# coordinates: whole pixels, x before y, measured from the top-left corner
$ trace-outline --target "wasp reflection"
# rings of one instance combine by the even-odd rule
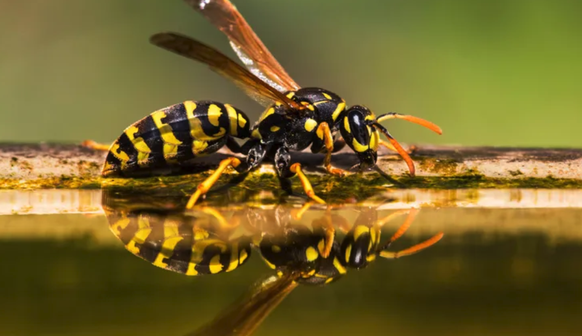
[[[302,207],[294,207],[287,205],[272,205],[242,206],[219,208],[207,207],[184,213],[182,206],[160,201],[149,207],[143,199],[134,201],[117,197],[106,193],[103,200],[103,206],[112,232],[124,245],[128,251],[158,267],[191,276],[211,275],[235,271],[247,262],[254,250],[274,272],[267,278],[258,282],[245,297],[235,303],[213,321],[195,333],[195,335],[217,334],[230,335],[236,331],[236,335],[250,335],[267,315],[299,284],[314,285],[323,285],[336,281],[346,274],[349,269],[362,269],[379,258],[396,258],[416,253],[438,242],[444,234],[439,233],[420,243],[400,251],[388,251],[392,243],[403,235],[412,223],[419,210],[413,209],[396,211],[384,216],[376,208],[354,206],[337,208],[306,205]],[[390,238],[382,240],[384,226],[399,217],[404,217],[403,223]]]
[[[323,211],[288,208],[283,206],[253,207],[223,210],[207,207],[191,213],[171,210],[132,209],[114,209],[104,205],[111,231],[122,241],[128,251],[158,267],[192,276],[214,274],[233,271],[245,264],[254,248],[264,260],[280,276],[293,273],[295,282],[307,284],[325,284],[337,280],[350,268],[361,269],[378,258],[397,258],[415,253],[432,245],[443,237],[440,233],[421,243],[400,251],[388,251],[389,246],[405,233],[418,213],[417,209],[397,211],[378,219],[378,210],[352,208],[360,213],[354,223],[350,223],[344,215],[334,213],[330,208]],[[404,222],[386,243],[381,240],[383,225],[402,215],[406,215]]]

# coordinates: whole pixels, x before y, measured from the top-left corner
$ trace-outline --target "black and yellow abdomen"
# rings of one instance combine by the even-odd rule
[[[124,245],[127,250],[133,254],[160,268],[191,276],[222,273],[232,271],[245,263],[251,254],[251,239],[245,236],[232,240],[223,239],[197,223],[201,219],[190,216],[141,212],[135,213],[117,213],[106,210],[111,231]]]
[[[197,157],[213,153],[225,145],[228,137],[248,138],[250,134],[250,121],[244,113],[230,105],[211,101],[185,101],[184,103],[176,104],[154,112],[128,127],[123,133],[110,147],[102,172],[103,176],[139,174],[153,169],[186,164]]]

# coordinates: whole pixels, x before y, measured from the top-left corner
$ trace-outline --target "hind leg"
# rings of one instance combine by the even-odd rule
[[[262,162],[267,151],[265,147],[255,140],[250,140],[242,146],[241,151],[247,155],[245,161],[241,161],[239,158],[231,157],[221,161],[218,167],[206,180],[199,184],[195,193],[190,198],[186,206],[187,209],[192,209],[199,198],[208,192],[228,167],[232,167],[239,173],[245,173],[259,166]],[[227,141],[226,144],[231,149]],[[219,149],[213,150],[213,152]]]
[[[92,140],[86,140],[81,143],[82,148],[83,147],[84,147],[96,150],[103,151],[107,151],[110,149],[111,145],[112,144],[105,144],[96,142]]]
[[[237,158],[231,157],[221,161],[218,168],[208,178],[198,185],[196,192],[191,196],[186,206],[186,209],[192,209],[200,196],[206,194],[217,181],[227,168],[231,167],[235,169],[241,165],[241,161]]]

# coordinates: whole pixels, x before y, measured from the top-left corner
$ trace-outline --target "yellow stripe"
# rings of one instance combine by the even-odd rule
[[[212,136],[216,139],[223,137],[226,133],[226,129],[221,127],[219,131],[219,132],[216,133]]]
[[[290,99],[294,97],[293,96],[296,94],[294,93],[296,92],[292,91],[288,93],[287,93],[286,97]]]
[[[220,107],[214,104],[210,104],[208,108],[208,113],[207,111],[208,118],[211,124],[215,126],[219,126],[219,118],[222,114],[221,109]]]
[[[162,260],[168,259],[172,256],[175,246],[184,238],[179,236],[175,236],[164,240],[160,253],[157,255],[156,260],[152,263],[155,265],[162,268],[165,268],[169,265]]]
[[[261,140],[262,138],[262,137],[258,129],[259,128],[257,128],[253,130],[251,134],[251,138]]]
[[[208,135],[203,131],[201,121],[193,115],[197,107],[196,103],[187,100],[184,104],[189,121],[190,125],[190,130],[192,138],[197,140],[206,141],[215,140],[223,136],[225,132],[224,128],[221,128],[219,132],[215,135]]]
[[[370,148],[361,144],[354,138],[352,142],[352,145],[355,151],[358,152],[364,152]]]
[[[369,228],[367,226],[361,225],[359,225],[355,228],[354,233],[354,241],[355,241],[363,234],[369,232]]]
[[[346,262],[349,262],[351,253],[352,246],[351,244],[347,246],[345,254],[345,258]]]
[[[337,105],[336,110],[332,113],[332,117],[333,121],[337,121],[336,120],[341,112],[344,110],[346,105],[344,100],[342,100],[342,102]]]
[[[192,150],[195,156],[196,155],[200,155],[200,153],[208,147],[208,142],[204,141],[193,140]]]
[[[349,133],[351,133],[351,131],[349,121],[347,117],[345,118],[344,119],[344,126],[345,130]]]
[[[212,257],[209,264],[209,270],[211,274],[215,274],[220,272],[223,268],[223,266],[220,262],[220,255],[215,255],[217,256]]]
[[[231,252],[229,264],[227,270],[226,268],[226,272],[229,272],[233,270],[238,267],[239,263],[239,259],[238,257],[239,253],[238,244],[237,242],[231,244]]]
[[[248,255],[249,254],[245,251],[247,250],[241,250],[239,257],[239,263],[241,264],[247,259]]]
[[[126,247],[130,252],[134,254],[138,254],[141,250],[135,245],[139,244],[143,244],[144,243],[146,238],[148,237],[152,230],[152,228],[144,228],[137,231],[132,239],[128,244]]]
[[[186,272],[186,275],[190,276],[194,276],[198,275],[198,273],[195,269],[196,264],[194,263],[189,263],[188,268]]]
[[[306,259],[310,262],[315,260],[318,258],[319,254],[315,248],[311,247],[308,247],[306,251]]]
[[[122,165],[122,170],[129,160],[129,158],[128,154],[123,151],[119,150],[120,145],[117,141],[116,142],[112,144],[110,151],[114,157],[121,161]]]
[[[110,228],[113,233],[118,236],[119,235],[121,234],[121,230],[125,229],[129,224],[130,223],[130,219],[126,217],[124,217],[115,222]]]
[[[160,120],[167,116],[164,111],[157,111],[151,114],[153,120],[156,126],[159,130],[164,143],[163,149],[164,153],[164,158],[169,159],[173,158],[177,155],[178,145],[183,144],[175,136],[171,127],[169,124],[165,124]]]
[[[238,128],[237,127],[237,120],[238,118],[236,110],[230,105],[228,104],[224,104],[225,107],[227,111],[230,124],[230,133],[232,136],[236,136]]]
[[[135,138],[135,133],[137,133],[138,129],[136,126],[132,125],[125,130],[125,133],[128,137],[137,151],[138,151],[138,155],[137,160],[138,160],[138,164],[146,162],[151,152],[151,150],[147,145],[144,140],[140,137]]]
[[[260,122],[262,121],[275,112],[275,108],[273,107],[271,107],[267,109],[260,118],[259,121]]]
[[[372,132],[370,142],[370,148],[375,151],[377,151],[380,138],[379,132],[375,129]]]
[[[272,126],[270,129],[270,131],[274,133],[280,130],[280,127],[276,126]]]
[[[335,257],[333,263],[334,267],[338,270],[340,274],[344,274],[346,273],[346,269],[345,268],[340,262],[337,257]]]
[[[272,269],[274,269],[277,267],[274,264],[270,263],[267,259],[263,257],[263,259],[268,266]]]
[[[244,128],[247,122],[247,121],[243,115],[239,113],[238,116],[238,123],[240,128]]]
[[[316,121],[313,119],[310,118],[305,121],[305,125],[304,126],[307,132],[312,132],[312,131],[317,125],[317,121]]]
[[[311,111],[314,111],[315,109],[313,105],[308,102],[304,101],[302,101],[301,104]]]
[[[324,92],[322,93],[325,98],[329,100],[333,99],[332,98],[330,95]]]

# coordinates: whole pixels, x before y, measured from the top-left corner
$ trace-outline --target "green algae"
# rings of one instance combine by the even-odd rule
[[[431,189],[435,190],[460,189],[510,189],[517,188],[558,189],[582,189],[582,181],[574,179],[563,179],[550,176],[543,178],[522,177],[502,178],[487,177],[475,171],[469,171],[465,173],[449,176],[393,176],[389,179],[375,173],[355,174],[343,178],[335,176],[316,174],[308,175],[317,195],[328,201],[345,202],[368,198],[387,189]],[[0,189],[34,190],[39,189],[102,189],[113,191],[138,193],[163,192],[169,195],[175,194],[184,197],[193,193],[199,183],[211,174],[207,172],[201,174],[139,178],[101,178],[89,174],[80,177],[67,176],[51,177],[32,180],[0,179]],[[234,174],[224,174],[212,190],[232,192],[233,195],[244,194],[240,199],[248,199],[252,195],[263,203],[268,201],[274,203],[288,195],[287,191],[275,175],[267,173],[252,173],[245,177]],[[304,195],[301,184],[296,177],[290,180],[290,186],[295,195]]]

